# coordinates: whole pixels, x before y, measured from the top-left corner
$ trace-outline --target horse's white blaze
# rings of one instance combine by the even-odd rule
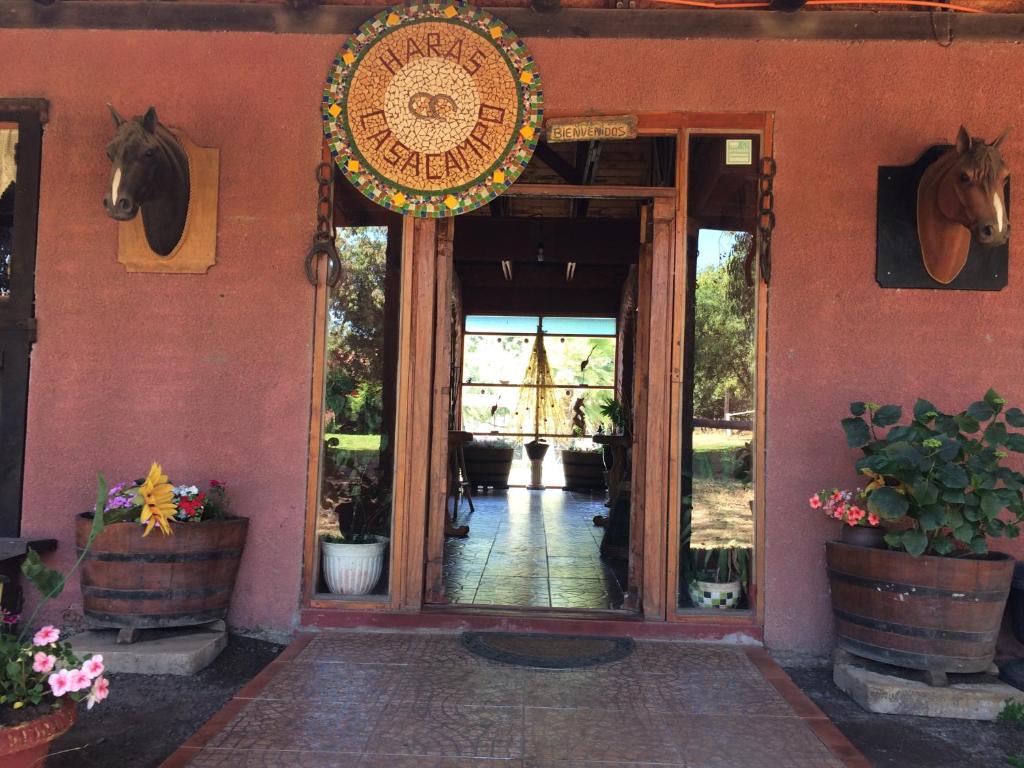
[[[122,177],[122,173],[120,168],[115,168],[112,181],[111,198],[111,205],[116,207],[119,197],[119,190]]]
[[[1004,230],[1005,218],[1005,213],[1002,199],[1001,198],[999,192],[996,192],[993,197],[993,203],[996,215],[997,228],[997,232],[1001,234]]]

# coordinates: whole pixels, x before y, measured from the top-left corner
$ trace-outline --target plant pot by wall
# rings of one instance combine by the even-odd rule
[[[909,668],[937,672],[973,673],[987,670],[993,660],[999,629],[1013,573],[1014,559],[1001,553],[992,553],[985,559],[975,559],[910,555],[904,552],[855,546],[838,542],[826,542],[826,557],[838,646],[858,656]]]
[[[1016,563],[1014,570],[1009,600],[1009,611],[1014,635],[1019,642],[1024,643],[1024,563]]]
[[[90,625],[132,629],[189,626],[226,618],[247,535],[248,518],[233,517],[222,520],[176,524],[173,535],[166,536],[156,532],[143,539],[141,525],[129,522],[109,524],[94,541],[82,564],[80,575],[84,614]],[[76,542],[79,549],[85,546],[92,524],[92,515],[85,513],[76,519]]]
[[[524,444],[525,449],[528,457],[531,461],[539,460],[543,460],[550,446],[548,443],[537,441],[531,441]]]
[[[507,489],[513,462],[515,449],[511,447],[504,447],[477,445],[470,443],[463,448],[469,482],[475,487],[492,487],[496,489]]]
[[[859,526],[852,526],[845,524],[841,528],[839,540],[844,543],[856,546],[875,548],[885,548],[884,536],[885,532],[881,527]]]
[[[561,452],[562,461],[565,480],[565,489],[572,490],[597,490],[605,488],[603,458],[601,452],[566,449]]]
[[[736,607],[742,594],[742,586],[739,580],[723,583],[695,580],[690,583],[689,588],[690,597],[695,607],[702,608],[719,608],[724,609]]]
[[[77,715],[77,708],[73,701],[67,700],[56,711],[17,725],[0,728],[0,764],[6,768],[40,768],[44,765],[52,741],[65,733],[74,725]]]
[[[354,544],[320,541],[324,576],[328,589],[332,594],[351,595],[363,595],[371,593],[376,586],[382,572],[388,537],[376,536],[374,542]]]

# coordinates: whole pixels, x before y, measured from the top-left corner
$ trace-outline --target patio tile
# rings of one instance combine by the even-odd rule
[[[604,570],[598,558],[570,557],[552,557],[547,560],[550,578],[586,578],[604,580]]]
[[[529,671],[524,678],[526,707],[531,708],[569,708],[611,710],[631,709],[643,705],[645,696],[641,680],[635,675],[586,670],[568,671],[553,671]]]
[[[249,701],[246,707],[221,731],[206,743],[206,749],[249,750],[302,750],[362,753],[384,709],[380,704],[336,702],[256,699]]]
[[[548,582],[546,578],[498,577],[490,577],[485,573],[478,588],[475,599],[474,604],[550,606]]]
[[[524,702],[524,683],[522,675],[512,673],[506,668],[489,665],[438,665],[422,666],[416,665],[407,669],[393,701],[426,704],[478,705],[522,707]]]
[[[763,681],[759,683],[744,680],[730,679],[725,675],[712,676],[695,674],[678,676],[647,675],[644,685],[644,701],[650,708],[664,712],[709,715],[773,715],[786,709],[785,702],[775,689]]]
[[[384,755],[364,755],[355,768],[523,768],[523,761],[517,758],[509,759],[486,759],[439,756],[406,756]]]
[[[296,662],[320,661],[338,663],[357,663],[402,664],[408,663],[407,656],[415,642],[415,636],[395,633],[340,633],[326,632],[316,636],[296,658]]]
[[[395,665],[380,665],[313,662],[289,664],[256,698],[260,699],[345,701],[354,702],[385,702],[394,694],[401,678],[403,667]]]
[[[759,680],[763,678],[741,649],[723,645],[645,641],[638,641],[634,655],[644,672],[660,674],[708,674],[718,672],[729,675],[730,679],[737,679],[738,676],[749,680]]]
[[[673,718],[669,714],[666,718],[672,738],[685,764],[697,768],[836,768],[842,768],[842,764],[824,745],[802,719],[796,717],[716,716],[688,715]]]
[[[551,606],[556,607],[582,607],[607,608],[612,607],[613,599],[603,580],[588,579],[551,578],[549,582],[550,588]]]
[[[361,759],[359,755],[326,751],[289,751],[225,749],[204,749],[188,764],[193,768],[355,768]]]
[[[373,733],[366,746],[366,753],[382,755],[441,755],[484,758],[516,758],[522,756],[523,729],[523,710],[519,707],[492,707],[463,705],[444,700],[437,700],[424,703],[393,703],[384,709]]]
[[[664,722],[655,714],[641,707],[614,711],[605,711],[590,709],[526,709],[526,757],[542,761],[560,760],[564,761],[577,760],[597,762],[645,762],[678,764],[681,760]]]

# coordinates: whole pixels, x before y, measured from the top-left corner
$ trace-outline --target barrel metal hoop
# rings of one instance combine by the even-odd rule
[[[165,553],[127,553],[95,551],[91,550],[85,554],[84,559],[105,562],[167,563],[184,563],[239,559],[242,553],[242,549],[222,549],[224,550],[192,551]],[[76,552],[81,556],[83,551],[79,547]]]
[[[946,598],[959,602],[1004,602],[1007,598],[1008,593],[1007,589],[999,590],[975,591],[962,591],[921,586],[896,582],[878,580],[838,571],[832,568],[828,568],[829,577],[836,580],[877,591],[908,595],[924,598],[932,597],[941,598]]]
[[[982,672],[991,665],[991,653],[979,655],[978,657],[941,655],[894,650],[846,637],[839,637],[838,646],[853,654],[887,664],[921,670],[937,670],[958,673]]]
[[[171,613],[116,613],[102,612],[86,609],[84,613],[89,626],[133,627],[143,629],[195,625],[208,623],[224,618],[227,612],[226,607],[222,607],[203,611],[191,611]]]
[[[99,587],[82,584],[82,593],[95,598],[122,600],[171,600],[212,597],[231,593],[231,586],[207,587],[202,587],[166,590],[143,590],[123,589]]]
[[[873,630],[917,638],[977,643],[990,643],[996,640],[998,633],[998,629],[986,632],[975,632],[934,629],[884,621],[854,614],[834,608],[833,613],[837,619]]]

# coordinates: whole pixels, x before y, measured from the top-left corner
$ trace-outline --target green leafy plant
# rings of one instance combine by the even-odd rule
[[[1024,725],[1024,703],[1011,699],[1007,699],[1004,704],[1004,708],[1000,712],[997,719],[1001,722],[1017,724],[1018,725]]]
[[[600,414],[611,422],[616,432],[623,434],[631,434],[631,427],[632,427],[629,408],[617,400],[612,398],[605,398],[601,403]]]
[[[741,547],[724,547],[726,548],[694,549],[689,550],[690,561],[688,582],[694,580],[721,584],[738,580],[745,588],[749,575],[749,566],[750,554],[748,549]]]
[[[21,569],[24,577],[40,591],[41,597],[29,619],[25,621],[19,634],[0,633],[0,727],[42,715],[73,702],[87,700],[89,708],[107,697],[109,685],[103,674],[102,656],[96,655],[84,661],[75,656],[69,643],[62,639],[59,628],[48,625],[31,634],[38,611],[50,600],[60,595],[69,578],[80,565],[95,539],[110,521],[103,511],[108,498],[106,483],[101,475],[99,479],[95,510],[89,535],[76,561],[66,574],[46,567],[34,550],[29,550]]]
[[[1011,756],[1007,756],[1006,760],[1007,764],[1012,768],[1024,768],[1024,755],[1020,755],[1016,757]]]
[[[1004,463],[1009,452],[1024,453],[1024,434],[1009,429],[1024,427],[1024,412],[1017,408],[1004,409],[1005,401],[991,388],[984,397],[957,414],[947,414],[925,399],[916,401],[911,421],[900,425],[903,415],[901,406],[858,402],[850,404],[851,417],[842,420],[848,446],[861,449],[864,455],[855,463],[858,472],[870,479],[864,490],[869,511],[878,515],[887,531],[885,541],[890,547],[907,551],[910,555],[979,556],[988,553],[987,537],[1017,537],[1024,514],[1024,475]]]
[[[323,494],[324,503],[334,508],[338,520],[340,541],[346,543],[375,543],[378,535],[387,535],[389,531],[392,492],[390,485],[380,467],[358,466],[350,457],[345,463],[346,474],[342,477],[325,479]]]

